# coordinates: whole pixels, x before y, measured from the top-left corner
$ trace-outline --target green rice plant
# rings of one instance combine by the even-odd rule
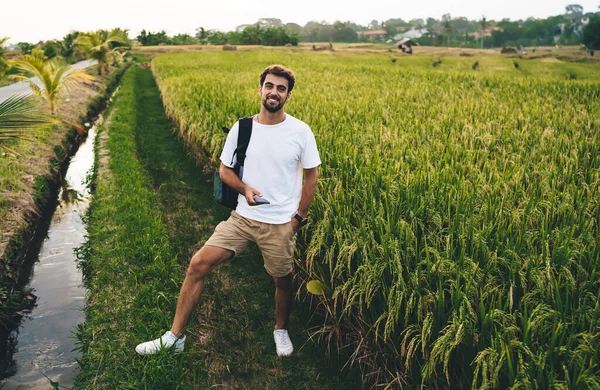
[[[467,58],[444,58],[444,66],[433,68],[424,57],[401,57],[392,68],[382,55],[354,55],[313,53],[243,52],[174,54],[157,57],[151,65],[167,112],[178,124],[181,135],[214,169],[224,141],[220,128],[258,111],[258,74],[270,63],[283,63],[296,71],[297,84],[285,111],[307,122],[315,133],[323,162],[309,228],[301,234],[301,278],[322,281],[329,292],[320,304],[325,315],[320,335],[343,351],[351,347],[350,360],[363,366],[365,385],[402,385],[432,387],[508,388],[594,387],[600,374],[599,352],[592,342],[600,337],[598,267],[600,263],[600,144],[599,71],[585,64],[561,64],[526,61],[517,70],[510,59],[483,57],[477,73]],[[564,80],[565,72],[578,74],[577,80]]]

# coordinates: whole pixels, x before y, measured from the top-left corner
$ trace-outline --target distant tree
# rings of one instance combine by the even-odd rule
[[[183,34],[178,34],[172,37],[170,42],[174,45],[190,45],[197,44],[198,40],[190,35],[185,33]]]
[[[277,18],[260,18],[257,23],[260,27],[265,29],[268,28],[274,27],[275,28],[283,27],[283,24],[281,20]]]
[[[97,61],[97,66],[98,74],[101,75],[104,71],[108,71],[110,65],[116,62],[122,61],[123,57],[123,45],[128,43],[127,31],[118,29],[114,29],[109,32],[105,30],[98,30],[94,32],[80,33],[78,37],[74,42],[84,54]]]
[[[450,44],[450,39],[452,34],[453,28],[450,14],[444,14],[442,17],[442,26],[445,33],[447,37],[447,45],[449,48]]]
[[[315,21],[308,21],[304,27],[304,32],[303,37],[305,41],[312,42],[327,42],[333,40],[333,26],[329,24],[322,23]]]
[[[208,42],[208,40],[209,32],[204,29],[203,27],[200,27],[196,29],[196,38],[200,44],[207,44]]]
[[[434,31],[439,24],[439,23],[436,19],[432,18],[427,18],[426,24],[426,28],[430,31]]]
[[[414,27],[415,29],[419,30],[423,29],[426,25],[425,21],[423,19],[419,18],[415,19],[413,19],[408,22],[410,26]]]
[[[36,46],[36,45],[31,43],[25,42],[21,42],[17,43],[17,47],[18,47],[21,54],[24,55],[30,54],[32,51]]]
[[[583,15],[583,8],[581,5],[577,4],[571,4],[566,6],[566,13],[580,16]]]
[[[143,29],[140,33],[135,39],[144,46],[155,46],[161,44],[169,44],[170,40],[167,35],[165,30],[155,33],[151,32],[147,32]]]
[[[336,21],[333,25],[332,41],[337,42],[358,42],[358,33],[345,23],[340,21]]]
[[[62,42],[62,46],[60,55],[68,61],[74,62],[78,54],[77,47],[74,43],[79,36],[79,32],[73,31],[68,34],[63,38]]]
[[[583,38],[582,40],[585,46],[590,50],[600,50],[600,15],[595,15],[590,18],[589,23],[585,27],[583,31]]]
[[[397,26],[394,24],[392,24],[388,25],[387,22],[382,22],[381,25],[382,29],[386,31],[387,36],[390,37],[394,36],[397,32]]]
[[[570,26],[569,33],[575,30],[579,27],[581,23],[581,19],[583,15],[583,7],[578,4],[570,4],[565,7],[566,12],[565,17],[568,22],[569,28]]]
[[[481,30],[481,49],[483,49],[484,45],[484,41],[485,31],[488,26],[488,24],[487,20],[485,16],[482,16],[482,18],[480,22]]]
[[[49,40],[44,43],[41,48],[43,51],[45,56],[49,59],[51,59],[59,55],[62,49],[62,42],[54,40]]]
[[[457,36],[462,36],[466,33],[470,32],[477,31],[477,28],[473,29],[473,23],[465,17],[456,17],[451,20],[453,31],[453,35]]]
[[[519,22],[504,19],[496,25],[503,30],[492,31],[492,45],[495,47],[502,47],[509,46],[511,41],[514,46],[517,41],[522,34],[522,30],[519,25]]]
[[[258,23],[256,25],[249,27],[245,28],[241,33],[241,44],[248,45],[257,45],[261,44],[261,29]]]
[[[228,43],[228,39],[226,34],[220,31],[212,30],[208,32],[208,42],[212,45],[223,45]]]
[[[291,32],[297,35],[298,36],[302,35],[303,31],[303,27],[298,24],[294,23],[286,23],[283,27],[286,31]]]
[[[6,50],[4,47],[5,42],[8,41],[9,37],[3,37],[5,38],[0,38],[0,80],[4,75],[5,73],[8,68],[6,57]]]

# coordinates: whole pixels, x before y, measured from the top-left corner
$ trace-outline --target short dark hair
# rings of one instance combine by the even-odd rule
[[[292,92],[295,82],[295,76],[293,71],[281,65],[271,65],[264,69],[260,76],[260,86],[262,87],[265,81],[266,76],[269,74],[273,74],[273,75],[286,78],[288,82],[288,93]]]

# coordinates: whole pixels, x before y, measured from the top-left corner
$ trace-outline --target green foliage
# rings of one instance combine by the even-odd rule
[[[98,74],[102,75],[103,71],[108,71],[110,65],[116,65],[123,61],[123,54],[131,45],[128,36],[128,30],[124,30],[117,28],[110,31],[100,30],[84,33],[80,33],[73,43],[77,46],[79,51],[89,57],[97,60],[97,66]]]
[[[52,59],[60,55],[63,49],[62,43],[59,41],[53,40],[49,40],[44,43],[41,48],[45,55],[47,59]]]
[[[583,34],[583,43],[588,49],[593,50],[600,50],[600,15],[595,15],[590,18],[588,25],[584,27]]]
[[[303,41],[312,42],[359,42],[362,38],[357,34],[368,29],[362,26],[357,25],[351,22],[345,22],[337,21],[332,24],[322,22],[310,21],[304,27],[299,35]]]
[[[25,81],[29,83],[34,95],[43,97],[46,101],[52,115],[56,115],[56,109],[59,99],[60,92],[68,90],[74,87],[78,82],[93,80],[93,77],[80,70],[73,70],[70,65],[65,64],[57,58],[47,60],[43,53],[38,49],[34,49],[31,55],[19,56],[10,61],[10,65],[23,73],[18,75],[11,75],[10,77],[16,80]],[[36,77],[41,82],[41,86],[36,83],[29,77]]]
[[[0,149],[11,150],[7,144],[16,140],[23,140],[32,141],[35,139],[33,129],[38,129],[55,121],[45,112],[41,110],[34,100],[32,96],[22,95],[16,95],[6,99],[0,103]]]
[[[61,50],[61,56],[70,62],[76,62],[80,58],[82,53],[79,53],[75,44],[75,41],[78,37],[80,33],[75,31],[68,34],[63,38]]]
[[[155,33],[148,31],[147,33],[144,28],[136,38],[137,41],[144,46],[155,46],[161,44],[170,44],[170,39],[167,35],[165,30]]]
[[[400,66],[391,66],[386,56],[324,56],[319,53],[299,57],[282,53],[214,53],[158,56],[152,63],[167,113],[178,122],[183,139],[205,148],[216,164],[225,137],[217,130],[259,109],[253,86],[265,63],[292,63],[295,73],[303,80],[285,112],[307,121],[315,133],[323,161],[309,229],[302,231],[302,279],[324,281],[331,292],[319,308],[326,314],[321,333],[326,340],[336,340],[340,348],[353,344],[355,361],[363,361],[369,386],[406,382],[408,387],[443,388],[595,388],[600,372],[597,342],[600,338],[600,287],[597,270],[600,266],[600,132],[599,73],[595,66],[522,62],[517,70],[511,59],[479,58],[479,72],[472,72],[472,59],[446,57],[442,67],[431,68],[429,59],[400,57]],[[218,92],[224,80],[228,80],[228,95]],[[566,72],[577,73],[577,80],[564,80]]]
[[[299,38],[295,33],[288,31],[281,27],[262,27],[258,24],[246,27],[243,31],[239,32],[234,31],[230,32],[208,31],[199,27],[195,38],[187,34],[179,34],[170,39],[164,30],[158,33],[146,32],[144,29],[136,39],[144,46],[150,46],[162,44],[183,45],[196,44],[200,43],[203,44],[222,45],[226,44],[241,45],[283,46],[287,44],[298,45]]]
[[[19,42],[17,45],[22,55],[26,55],[31,54],[32,50],[36,47],[36,45],[31,43],[25,42]]]
[[[298,44],[298,38],[293,32],[287,32],[283,27],[271,27],[263,28],[258,24],[253,26],[247,27],[240,33],[227,33],[227,42],[231,44],[252,45],[277,46],[283,46],[287,44],[296,45]]]
[[[3,47],[5,43],[8,39],[8,37],[3,37],[5,38],[0,38],[0,80],[4,75],[5,73],[8,68],[6,57],[6,49]]]
[[[188,34],[176,34],[170,41],[171,44],[176,45],[192,45],[197,44],[200,42],[195,38]]]

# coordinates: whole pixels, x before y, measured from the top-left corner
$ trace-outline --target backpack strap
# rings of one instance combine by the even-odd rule
[[[237,155],[237,161],[240,166],[243,166],[246,158],[246,153],[249,143],[252,131],[252,127],[253,117],[244,117],[239,120],[239,127],[237,147],[233,155]]]

